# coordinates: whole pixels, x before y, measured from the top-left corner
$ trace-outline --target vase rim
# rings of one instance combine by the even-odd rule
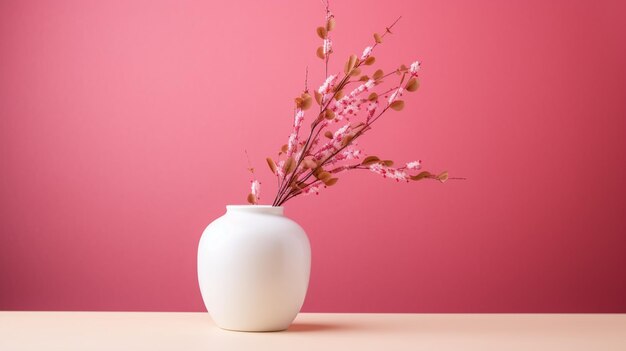
[[[277,214],[282,215],[284,211],[284,207],[280,206],[264,205],[226,205],[227,212],[234,211],[239,212],[260,213],[273,214]]]

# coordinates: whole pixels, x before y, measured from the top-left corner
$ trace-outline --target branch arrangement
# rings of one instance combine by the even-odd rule
[[[272,206],[280,206],[297,195],[319,194],[320,189],[335,185],[343,172],[361,169],[369,170],[386,178],[407,182],[431,179],[443,182],[449,179],[447,172],[436,174],[421,170],[421,161],[412,161],[395,168],[394,161],[371,155],[366,156],[358,146],[358,140],[371,129],[373,124],[389,110],[401,111],[406,103],[401,99],[406,92],[414,92],[419,88],[418,73],[421,64],[417,61],[408,66],[402,65],[385,74],[383,70],[372,68],[376,61],[373,52],[383,41],[400,18],[393,22],[382,34],[374,33],[372,45],[366,47],[360,56],[351,55],[345,63],[342,74],[328,74],[329,61],[333,54],[332,41],[330,35],[336,24],[335,19],[326,2],[325,24],[315,29],[323,44],[317,48],[316,55],[324,61],[326,78],[319,88],[310,93],[307,86],[308,71],[304,90],[295,100],[293,130],[286,144],[282,146],[276,159],[269,157],[265,160],[277,179],[278,190]],[[260,198],[260,183],[253,178],[248,203],[257,204]],[[300,137],[306,111],[312,109],[314,114],[306,139]],[[396,77],[396,81],[390,88],[375,92],[385,79],[391,80],[390,76]],[[366,69],[373,73],[365,74]]]

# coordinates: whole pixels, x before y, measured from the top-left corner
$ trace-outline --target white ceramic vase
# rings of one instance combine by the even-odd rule
[[[206,307],[213,320],[220,328],[241,331],[275,331],[287,329],[296,317],[304,301],[308,286],[310,270],[310,245],[305,232],[298,224],[283,215],[283,207],[255,205],[227,206],[226,214],[209,224],[203,233],[199,243],[198,254],[198,277],[201,293]]]

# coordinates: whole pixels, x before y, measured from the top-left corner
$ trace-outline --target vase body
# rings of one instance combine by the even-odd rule
[[[308,287],[311,259],[309,242],[305,232],[297,223],[284,216],[282,207],[254,205],[227,206],[227,213],[209,224],[203,233],[199,243],[198,254],[198,279],[203,301],[214,322],[223,329],[243,331],[275,331],[287,329],[301,309]]]

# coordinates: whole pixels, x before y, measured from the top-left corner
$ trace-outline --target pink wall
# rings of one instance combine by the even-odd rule
[[[364,143],[369,152],[403,161],[420,158],[430,168],[469,178],[466,182],[400,184],[365,173],[350,174],[322,195],[289,202],[286,212],[308,230],[314,255],[311,282],[304,311],[471,312],[626,311],[626,45],[623,1],[368,1],[335,1],[337,58],[362,50],[371,36],[400,15],[404,17],[377,56],[383,68],[422,59],[422,87],[401,114],[388,115]],[[0,11],[0,310],[136,310],[203,311],[195,274],[196,244],[205,225],[224,212],[224,205],[243,202],[249,185],[244,149],[248,150],[262,177],[268,202],[273,182],[263,160],[285,142],[290,129],[292,100],[302,87],[304,69],[308,64],[312,82],[320,84],[322,67],[313,52],[319,43],[313,31],[323,17],[320,1],[1,1]]]

